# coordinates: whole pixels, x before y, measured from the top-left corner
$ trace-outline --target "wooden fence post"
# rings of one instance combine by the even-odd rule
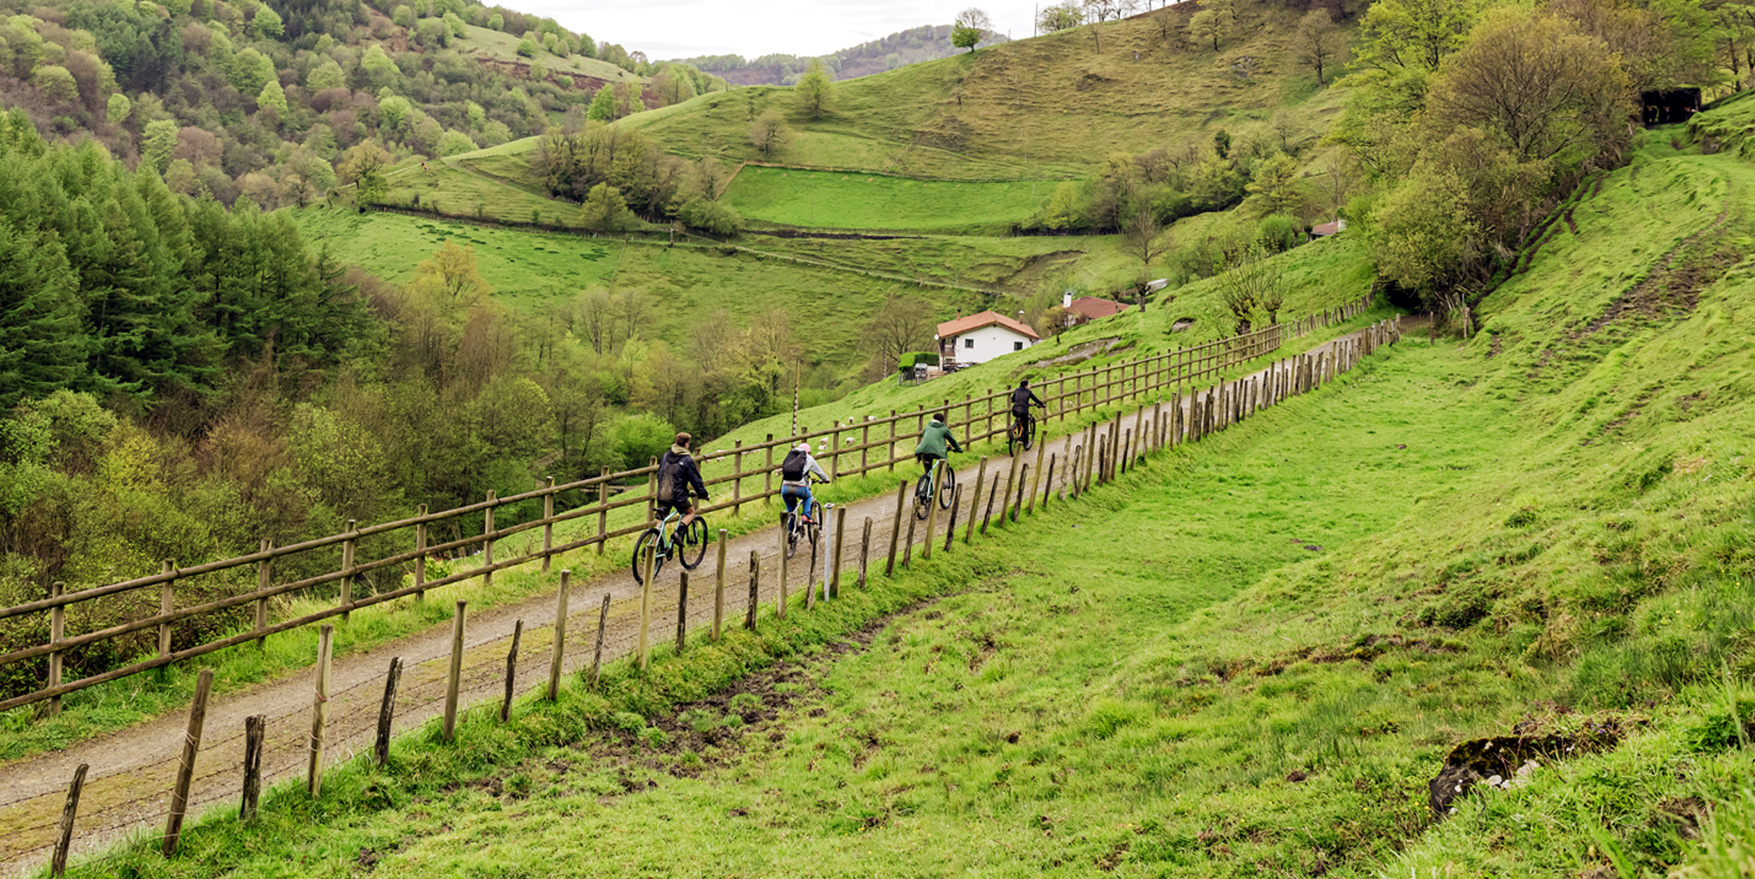
[[[1032,485],[1029,494],[1029,503],[1027,512],[1033,514],[1037,489],[1040,487],[1047,444],[1044,437],[1039,439],[1036,445],[1037,457],[1035,464],[1036,480]]]
[[[891,409],[888,424],[889,442],[886,453],[889,472],[894,473],[897,457],[895,453],[896,429],[897,409]]]
[[[207,702],[213,678],[213,669],[204,668],[199,672],[194,698],[192,703],[180,760],[176,773],[162,850],[164,858],[172,857],[176,852],[182,825],[188,806],[188,796],[202,736]]]
[[[727,529],[718,529],[716,559],[717,557],[713,621],[711,638],[714,643],[720,641],[722,636],[722,627],[725,604],[726,569],[727,555]]]
[[[785,619],[787,607],[787,591],[789,583],[789,560],[787,552],[788,546],[786,529],[782,528],[778,531],[779,549],[779,575],[778,590],[776,598],[776,614],[779,619]]]
[[[318,656],[312,717],[307,778],[307,790],[311,797],[316,798],[320,791],[323,758],[326,741],[326,726],[328,714],[329,682],[333,645],[333,626],[325,625],[320,628]]]
[[[749,556],[750,564],[749,599],[746,610],[745,628],[752,632],[756,630],[757,613],[759,605],[759,595],[760,565],[758,553],[752,549]]]
[[[1020,469],[1015,503],[1011,507],[1010,521],[1016,522],[1024,504],[1027,487],[1030,464],[1026,461]]]
[[[493,581],[493,571],[491,570],[493,563],[494,540],[489,536],[495,531],[495,507],[491,505],[497,503],[497,490],[488,490],[486,500],[489,505],[484,512],[483,566],[489,568],[482,577],[482,585],[484,589],[491,588]]]
[[[910,567],[916,524],[919,519],[914,515],[908,515],[907,520],[907,529],[903,549],[902,567],[906,568]],[[931,516],[931,504],[927,515]]]
[[[165,559],[162,563],[162,573],[169,578],[161,583],[160,615],[170,615],[174,610],[174,597],[175,567],[173,559]],[[158,627],[158,656],[165,657],[171,653],[171,622],[167,620],[160,623]]]
[[[835,543],[833,554],[833,570],[828,591],[830,598],[838,598],[841,572],[846,514],[846,506],[838,506],[836,510]]]
[[[561,572],[557,601],[551,657],[551,665],[548,683],[545,695],[550,702],[557,700],[562,670],[569,612],[569,600],[571,570],[564,568]]]
[[[956,535],[957,521],[960,510],[961,496],[963,485],[956,485],[953,490],[953,502],[951,506],[950,519],[946,530],[943,551],[949,554]]]
[[[648,475],[646,499],[646,522],[653,522],[655,518],[655,510],[657,491],[657,474],[656,470],[657,460],[656,456],[649,456],[648,467],[653,468]]]
[[[765,455],[763,501],[765,506],[774,503],[772,482],[774,467],[773,457],[774,443],[774,435],[770,433],[765,436]]]
[[[606,635],[607,617],[611,600],[610,595],[604,594],[600,610],[600,616],[589,683],[593,690],[597,689],[600,679],[603,651]]]
[[[864,474],[869,468],[870,424],[873,416],[868,415],[864,416],[865,422],[862,426],[860,445],[860,460],[859,473]]]
[[[840,437],[840,422],[836,420],[830,435],[830,442],[831,448],[829,462],[830,477],[831,481],[839,477]]]
[[[256,599],[254,608],[255,614],[254,620],[255,630],[259,633],[264,631],[268,624],[268,599],[265,595]],[[257,567],[258,581],[257,585],[259,593],[265,593],[272,584],[271,560],[266,558],[259,561]],[[263,538],[259,543],[259,552],[267,553],[272,548],[272,542]],[[266,635],[259,635],[255,642],[258,649],[266,649]]]
[[[457,600],[455,608],[453,623],[452,641],[446,691],[442,730],[442,740],[447,743],[453,740],[458,706],[460,679],[463,656],[467,600]]]
[[[888,560],[886,567],[886,577],[893,576],[896,560],[898,541],[901,531],[903,509],[907,487],[907,482],[903,481],[899,486],[897,495],[894,519],[890,537]]]
[[[965,535],[965,544],[970,543],[976,526],[973,510],[975,505],[979,503],[985,478],[985,472],[988,461],[987,456],[982,456],[979,463],[977,480],[972,497],[971,513]]]
[[[865,588],[865,566],[872,550],[872,519],[869,515],[865,520],[865,534],[860,539],[860,588]]]
[[[350,537],[342,543],[341,577],[339,602],[343,610],[342,617],[344,622],[349,620],[352,601],[353,573],[357,538]],[[356,531],[357,519],[347,519],[344,532],[351,535]]]
[[[649,640],[652,597],[655,574],[655,555],[656,541],[652,541],[640,561],[643,569],[641,600],[639,611],[639,622],[637,652],[638,668],[643,671],[647,669],[649,664]]]
[[[381,701],[374,746],[374,754],[377,765],[383,766],[387,763],[397,691],[403,666],[400,657],[393,657],[387,672],[384,691]]]
[[[66,613],[65,605],[58,605],[51,610],[49,645],[52,647],[64,638]],[[51,689],[61,684],[63,660],[60,651],[53,651],[48,654],[48,677],[47,686]],[[50,717],[58,715],[61,709],[61,696],[54,696],[48,701],[44,714]],[[64,593],[65,584],[61,580],[51,583],[50,598],[60,598]]]
[[[78,805],[89,765],[82,763],[76,769],[72,780],[59,824],[59,828],[51,864],[51,875],[56,876],[64,875],[67,863]]]
[[[1053,493],[1053,474],[1056,462],[1056,456],[1052,454],[1049,457],[1046,468],[1046,473],[1043,480],[1045,485],[1042,495],[1042,505],[1045,510],[1046,508],[1049,496]],[[1034,489],[1032,489],[1032,499],[1034,499]]]
[[[507,658],[504,693],[499,716],[502,723],[508,721],[515,688],[517,660],[523,624],[522,618],[515,621],[513,636]]]
[[[545,574],[550,572],[553,542],[554,490],[555,478],[551,476],[545,478],[544,488],[550,493],[544,494],[543,525],[543,542],[541,566],[540,571]]]
[[[677,620],[675,653],[680,655],[684,652],[686,639],[688,584],[688,573],[685,569],[680,576],[678,615]]]
[[[426,548],[428,544],[428,522],[421,521],[416,524],[416,550],[418,554],[414,560],[413,583],[415,590],[415,600],[417,604],[423,603],[425,590],[421,587],[425,584],[427,561]],[[417,505],[417,517],[424,519],[429,512],[426,504]]]
[[[1070,458],[1070,462],[1067,472],[1065,489],[1069,497],[1076,499],[1080,493],[1079,478],[1084,446],[1080,443],[1074,450]]]
[[[608,481],[609,468],[606,464],[600,468],[598,491],[598,516],[596,546],[596,551],[599,556],[604,554],[607,541]]]
[[[928,503],[928,514],[926,519],[924,537],[921,553],[923,560],[930,559],[932,546],[936,532],[936,520],[940,505],[938,501],[938,494],[936,490]],[[949,468],[947,461],[943,466]]]
[[[1008,497],[1009,499],[1009,490],[1019,484],[1020,460],[1022,455],[1012,455],[1010,461],[1009,472],[1007,477]],[[1001,503],[1001,522],[1005,521],[1008,504]]]
[[[734,444],[734,470],[732,482],[733,514],[738,515],[741,510],[741,500],[742,494],[741,487],[743,479],[743,440],[736,440]]]
[[[996,473],[996,477],[990,489],[980,528],[980,532],[984,537],[987,536],[994,500],[999,493],[1000,482]]]
[[[252,715],[245,719],[245,753],[243,767],[243,779],[239,817],[241,822],[248,824],[254,822],[257,816],[261,784],[261,771],[265,740],[266,715]]]

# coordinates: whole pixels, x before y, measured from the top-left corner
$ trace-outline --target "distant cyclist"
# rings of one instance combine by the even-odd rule
[[[674,444],[661,456],[658,466],[655,518],[661,522],[674,510],[682,514],[673,539],[680,546],[689,526],[697,516],[691,501],[691,494],[704,501],[709,499],[701,474],[690,452],[691,435],[683,431],[676,435]]]
[[[915,451],[916,456],[927,474],[931,474],[934,463],[947,459],[947,445],[949,450],[960,453],[964,451],[955,439],[947,423],[948,419],[943,413],[933,415],[931,421],[924,430]]]
[[[811,448],[809,442],[801,442],[788,453],[781,465],[781,496],[785,504],[785,515],[790,516],[796,511],[801,512],[805,521],[809,523],[813,500],[811,488],[813,475],[826,484],[830,479],[811,454]]]
[[[1030,390],[1028,379],[1021,379],[1018,387],[1011,392],[1011,414],[1015,421],[1024,427],[1026,437],[1033,422],[1033,418],[1028,409],[1032,404],[1045,410],[1045,403]]]

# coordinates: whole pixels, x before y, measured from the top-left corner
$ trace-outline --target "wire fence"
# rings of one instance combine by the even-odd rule
[[[713,551],[689,580],[689,590],[659,588],[650,577],[639,595],[615,599],[608,590],[584,590],[573,604],[564,572],[558,602],[567,601],[563,650],[554,653],[555,624],[522,628],[510,693],[542,692],[556,675],[570,686],[589,686],[596,657],[645,666],[652,651],[709,639],[715,619],[729,630],[807,609],[870,577],[910,565],[1054,504],[1075,500],[1094,485],[1114,480],[1150,456],[1201,439],[1295,395],[1313,390],[1354,367],[1378,347],[1400,339],[1394,322],[1385,321],[1316,351],[1277,361],[1248,378],[1145,400],[1137,410],[1037,445],[989,471],[984,457],[971,490],[957,492],[954,505],[929,504],[925,520],[915,517],[915,504],[880,498],[863,522],[848,522],[845,508],[830,515],[821,541],[781,568],[777,558],[764,563],[755,548],[745,558]],[[117,844],[129,839],[161,846],[176,787],[191,814],[233,799],[246,785],[242,729],[197,738],[197,764],[179,781],[182,755],[99,774],[83,782],[84,808],[65,827],[60,817],[66,791],[42,791],[0,802],[0,873],[38,868],[50,852],[94,852],[97,865],[136,851]],[[386,675],[365,675],[341,688],[312,690],[312,705],[296,705],[265,714],[260,783],[290,782],[326,767],[375,752]],[[493,633],[405,660],[389,733],[399,735],[442,716],[449,703],[477,708],[505,698],[512,626],[499,621]],[[309,722],[316,702],[325,705],[326,725]],[[227,713],[235,724],[245,708],[239,704]],[[459,630],[470,635],[466,615]]]

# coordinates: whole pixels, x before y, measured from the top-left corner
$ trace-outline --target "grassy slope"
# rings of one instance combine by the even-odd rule
[[[884,230],[923,230],[978,227],[997,232],[1035,212],[1052,192],[1052,184],[1037,181],[986,183],[911,180],[905,178],[747,166],[737,175],[722,198],[747,219],[786,225]]]
[[[539,47],[534,58],[523,58],[516,51],[520,36],[466,24],[466,37],[454,43],[455,51],[462,55],[512,64],[527,65],[534,60],[543,62],[551,74],[581,75],[611,82],[619,81],[640,82],[642,78],[611,63],[578,55],[562,58]]]
[[[708,863],[718,873],[858,875],[883,862],[921,876],[958,868],[993,875],[1254,875],[1325,870],[1332,875],[1658,875],[1693,849],[1666,810],[1738,796],[1755,781],[1733,728],[1755,706],[1747,682],[1755,670],[1755,517],[1753,315],[1746,310],[1755,277],[1741,255],[1755,230],[1755,168],[1727,156],[1678,155],[1654,141],[1575,210],[1578,234],[1564,233],[1480,307],[1485,333],[1467,344],[1408,341],[1326,392],[1274,411],[977,552],[933,563],[970,591],[890,624],[871,650],[832,666],[817,711],[788,713],[779,737],[700,776],[691,767],[716,753],[631,753],[572,772],[550,771],[539,754],[515,772],[524,793],[494,794],[473,786],[409,796],[410,781],[388,781],[393,808],[356,814],[318,843],[331,851],[380,846],[379,875],[531,873],[689,875]],[[1615,750],[1542,767],[1525,788],[1471,797],[1449,822],[1428,820],[1424,785],[1454,740],[1506,732],[1521,719],[1564,731],[1588,719],[1615,721],[1628,736]],[[1630,290],[1650,305],[1593,330],[1593,323]],[[259,840],[261,864],[282,856],[299,836]]]

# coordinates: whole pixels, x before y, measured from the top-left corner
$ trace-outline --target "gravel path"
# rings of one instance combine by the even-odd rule
[[[74,854],[96,852],[138,832],[162,833],[187,721],[185,712],[174,713],[65,749],[0,765],[0,876],[40,869],[49,859],[67,786],[78,764],[90,764],[75,830]],[[215,804],[235,805],[241,788],[244,718],[259,714],[267,717],[263,786],[304,776],[308,762],[314,669],[210,700],[190,798],[191,816]],[[412,729],[443,713],[444,685],[452,635],[449,624],[335,660],[331,672],[326,759],[331,764],[372,748],[385,675],[393,656],[405,664],[397,699],[396,732]],[[500,699],[503,693],[506,661],[515,620],[523,620],[516,689],[520,694],[547,685],[557,598],[551,593],[467,616],[461,704],[465,707]],[[636,643],[640,590],[626,570],[571,587],[563,669],[570,674],[591,667],[603,598],[610,600],[604,661],[631,655]],[[778,527],[728,540],[725,626],[741,625],[748,605],[749,557],[753,550],[761,560],[761,602],[773,605],[779,590]],[[851,588],[864,518],[872,519],[871,571],[882,573],[897,501],[895,492],[848,503],[843,588]],[[651,640],[654,646],[673,643],[678,607],[678,567],[667,566],[656,579]],[[692,579],[687,612],[691,633],[711,626],[715,562],[712,548]],[[1066,485],[1068,448],[1083,442],[1084,431],[1048,441],[1046,452],[1058,458],[1048,494]],[[956,473],[965,490],[957,528],[964,531],[979,500],[971,497],[979,468],[970,464]],[[803,549],[790,565],[790,606],[799,613],[809,562]],[[996,454],[988,460],[985,496],[996,478],[1005,482],[1012,459]],[[1153,402],[1121,418],[1123,431],[1152,425]],[[466,584],[434,590],[426,600],[453,602]],[[1314,347],[1308,354],[1330,354],[1339,342],[1358,339],[1362,331]],[[913,465],[897,465],[897,480],[917,478]],[[1116,421],[1097,425],[1098,436],[1107,435]],[[820,584],[823,564],[819,557],[812,572]],[[1022,457],[1035,471],[1036,451]],[[941,510],[940,541],[946,524]]]

